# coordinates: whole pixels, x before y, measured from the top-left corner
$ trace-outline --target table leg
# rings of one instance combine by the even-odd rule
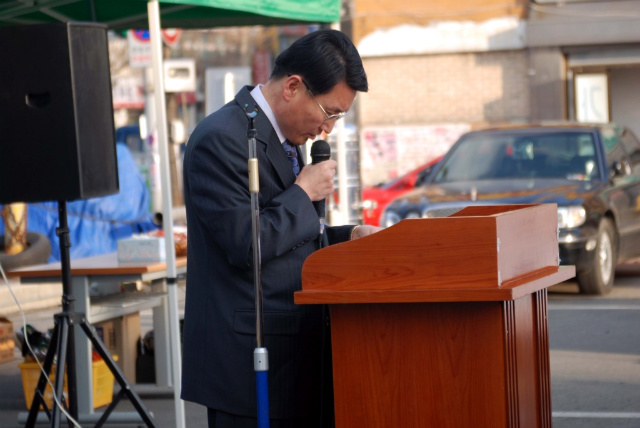
[[[77,387],[78,414],[89,414],[93,413],[93,396],[91,344],[87,336],[79,326],[74,326],[75,352],[75,356]],[[91,322],[90,315],[90,303],[88,278],[84,276],[72,276],[72,293],[75,298],[75,312],[84,313],[88,321]]]
[[[171,372],[171,355],[169,331],[169,316],[168,297],[163,295],[161,304],[153,309],[154,345],[155,370],[156,376],[156,386],[164,387],[173,386],[174,383]],[[166,292],[167,287],[165,281],[161,281],[153,286],[153,292]]]

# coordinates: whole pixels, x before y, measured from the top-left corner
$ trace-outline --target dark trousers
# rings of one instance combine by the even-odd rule
[[[270,428],[335,428],[335,423],[332,370],[331,345],[323,346],[322,380],[322,384],[319,386],[322,392],[322,398],[319,410],[321,414],[319,417],[294,419],[270,419]],[[207,407],[208,423],[208,428],[257,428],[257,418],[235,415]],[[323,341],[326,345],[331,343],[331,336],[329,328],[325,328],[324,333]],[[325,319],[329,319],[328,307],[325,305]]]
[[[235,415],[209,408],[207,410],[209,428],[254,428],[258,427],[256,418],[247,417]],[[288,419],[284,420],[280,419],[270,419],[270,428],[320,428],[320,422],[306,419]]]

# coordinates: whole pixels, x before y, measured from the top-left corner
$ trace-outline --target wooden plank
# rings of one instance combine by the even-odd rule
[[[102,255],[79,259],[71,260],[71,276],[112,275],[141,274],[162,271],[166,269],[166,262],[119,262],[117,258],[117,253],[111,253]],[[7,272],[7,277],[19,277],[23,278],[44,277],[53,277],[61,275],[61,264],[58,262],[53,263],[30,266]],[[186,266],[187,257],[178,257],[176,260],[176,267],[182,267]]]
[[[418,288],[386,290],[369,290],[358,288],[351,290],[304,290],[294,293],[294,300],[296,304],[337,304],[360,303],[391,303],[414,302],[449,302],[472,301],[503,301],[514,300],[523,296],[562,282],[575,276],[575,266],[559,266],[541,270],[535,274],[530,274],[514,280],[499,288],[463,288],[454,283],[449,284],[449,288],[429,288],[429,280],[425,279],[422,283],[422,288]]]
[[[542,266],[559,265],[559,248],[557,240],[557,207],[553,204],[549,204],[528,212],[526,216],[506,215],[497,217],[497,236],[500,241],[499,246],[498,269],[503,282],[519,277],[523,273],[535,271]]]
[[[434,427],[461,428],[507,428],[503,338],[502,329],[502,304],[498,302],[474,303],[421,303],[377,305],[331,305],[336,428],[352,427],[385,428],[394,427],[411,428]]]

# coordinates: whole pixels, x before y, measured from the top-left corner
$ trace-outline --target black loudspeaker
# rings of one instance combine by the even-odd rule
[[[106,25],[91,23],[52,24],[0,27],[0,152],[0,203],[48,201],[68,201],[108,195],[119,192],[115,135]]]

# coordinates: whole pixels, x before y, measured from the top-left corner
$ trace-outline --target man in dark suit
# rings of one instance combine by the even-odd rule
[[[202,121],[191,134],[184,157],[184,187],[188,232],[188,272],[185,307],[182,398],[207,406],[210,428],[256,427],[256,377],[253,367],[253,352],[256,347],[251,214],[248,175],[247,111],[259,110],[255,122],[259,168],[259,192],[264,326],[264,345],[269,355],[268,385],[271,427],[319,428],[332,425],[327,410],[332,408],[330,389],[331,376],[327,309],[320,305],[294,305],[293,293],[301,289],[301,270],[304,260],[319,247],[319,220],[314,204],[332,194],[336,163],[332,160],[306,165],[299,147],[323,132],[330,133],[334,125],[352,107],[357,91],[368,91],[367,78],[357,49],[344,34],[333,30],[320,30],[303,37],[278,56],[272,75],[265,85],[243,88],[232,101]],[[380,230],[370,226],[328,227],[322,239],[328,244],[354,239]]]

